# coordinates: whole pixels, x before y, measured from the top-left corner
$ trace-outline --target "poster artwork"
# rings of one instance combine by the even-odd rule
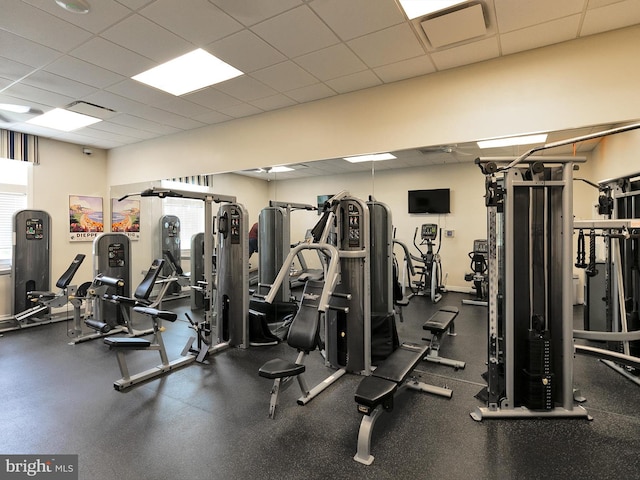
[[[102,197],[98,197],[75,195],[69,195],[69,235],[70,241],[93,241],[98,235],[104,231],[103,214],[103,201]]]
[[[115,198],[111,200],[111,231],[124,233],[128,236],[130,240],[139,240],[140,236],[140,199],[126,199],[121,201]]]

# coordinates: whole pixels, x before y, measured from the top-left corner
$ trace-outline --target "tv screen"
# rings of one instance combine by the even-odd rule
[[[336,195],[334,194],[330,194],[332,195],[318,195],[317,198],[317,206],[318,210],[317,211],[318,215],[322,215],[322,214],[324,210],[324,204],[330,199]]]
[[[408,213],[413,214],[423,213],[432,214],[445,214],[450,213],[450,189],[432,189],[428,190],[416,190],[408,191]]]

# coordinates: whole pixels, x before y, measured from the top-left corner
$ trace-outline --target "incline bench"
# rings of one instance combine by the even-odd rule
[[[402,390],[409,388],[450,398],[453,392],[449,389],[430,385],[409,378],[410,374],[426,355],[429,345],[404,344],[397,349],[379,366],[372,372],[371,376],[365,377],[360,383],[355,394],[355,400],[358,405],[358,411],[364,414],[359,428],[357,452],[353,459],[368,466],[373,462],[374,458],[370,453],[370,445],[374,425],[377,419],[383,411],[391,411],[393,407],[393,400],[395,395]]]
[[[446,333],[451,336],[455,336],[454,321],[460,311],[457,307],[449,306],[443,306],[428,319],[423,325],[423,329],[431,332],[432,338],[423,338],[423,340],[430,340],[429,353],[425,358],[426,361],[447,365],[452,367],[456,370],[465,368],[465,362],[446,358],[439,356],[439,350],[443,336]]]

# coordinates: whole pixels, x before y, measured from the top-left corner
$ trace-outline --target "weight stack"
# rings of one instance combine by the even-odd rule
[[[546,330],[541,332],[530,330],[528,341],[528,357],[527,366],[524,370],[525,382],[525,406],[530,409],[535,410],[551,410],[553,407],[553,377],[551,361],[551,344],[549,332]]]

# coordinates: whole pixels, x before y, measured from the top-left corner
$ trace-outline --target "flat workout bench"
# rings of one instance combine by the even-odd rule
[[[394,396],[402,390],[409,388],[450,398],[453,392],[449,389],[427,384],[413,379],[408,379],[410,374],[426,355],[430,345],[417,345],[404,343],[397,349],[379,366],[372,372],[371,376],[364,378],[360,383],[355,394],[355,400],[358,405],[358,411],[364,414],[359,428],[357,452],[353,459],[368,466],[373,462],[374,458],[370,453],[370,445],[374,424],[382,412],[392,410]]]
[[[451,336],[456,336],[454,322],[460,310],[456,307],[450,306],[443,306],[428,319],[423,325],[423,329],[431,332],[432,338],[423,338],[423,340],[429,340],[430,344],[428,354],[425,358],[426,361],[447,365],[452,367],[456,370],[465,368],[466,364],[465,362],[442,357],[438,356],[443,336],[446,333]]]

